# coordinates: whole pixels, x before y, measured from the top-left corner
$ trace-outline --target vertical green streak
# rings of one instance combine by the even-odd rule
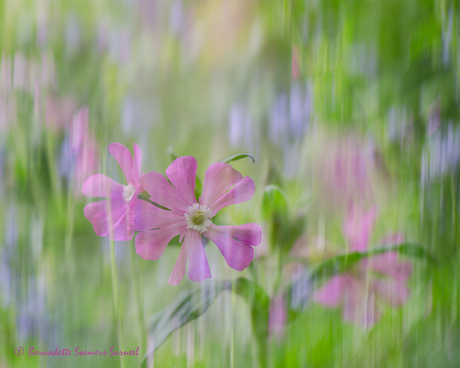
[[[123,336],[121,316],[120,310],[118,307],[118,281],[116,267],[114,249],[114,241],[110,239],[111,266],[112,284],[113,299],[114,303],[114,308],[117,326],[119,347],[118,351],[119,350],[123,351]],[[124,356],[120,354],[120,368],[124,368]]]
[[[451,193],[452,203],[452,222],[454,233],[454,238],[455,244],[457,241],[457,237],[458,231],[457,226],[458,228],[457,211],[457,204],[455,186],[455,178],[453,174],[451,176],[451,189],[452,195]]]
[[[238,278],[232,285],[232,291],[244,299],[245,299],[250,307],[251,322],[254,336],[256,341],[259,368],[264,368],[268,367],[268,325],[270,300],[268,296],[262,288],[246,279],[242,278]]]
[[[144,332],[144,312],[143,308],[144,302],[143,297],[141,293],[142,286],[141,282],[136,280],[140,280],[139,268],[134,266],[134,260],[136,256],[135,252],[131,254],[131,263],[132,277],[136,301],[137,301],[138,313],[138,320],[140,328],[141,333],[140,334],[141,338],[140,345],[140,351],[145,353],[146,349],[146,335]],[[138,272],[134,272],[137,268]],[[133,246],[132,249],[136,249]]]
[[[74,210],[73,185],[67,190],[67,219],[68,225],[66,229],[65,244],[65,257],[66,263],[70,263],[70,255],[74,225]]]

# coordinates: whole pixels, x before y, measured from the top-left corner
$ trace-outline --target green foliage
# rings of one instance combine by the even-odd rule
[[[283,251],[283,253],[287,253],[291,248],[296,239],[298,239],[303,230],[303,218],[297,218],[289,211],[287,195],[279,186],[271,184],[265,187],[262,202],[262,218],[269,223],[270,243],[271,248],[279,246]]]
[[[255,164],[255,159],[250,154],[244,153],[239,153],[220,160],[220,162],[229,164],[230,163],[234,161],[237,161],[247,157],[250,158]]]
[[[225,281],[208,281],[204,282],[198,287],[188,290],[181,291],[171,303],[161,311],[152,316],[149,328],[149,333],[153,335],[155,351],[162,344],[173,331],[194,320],[204,314],[211,305],[217,296],[224,290],[228,290],[242,297],[249,304],[253,330],[256,339],[264,341],[268,334],[268,322],[269,298],[261,287],[247,279],[243,278],[239,278],[235,280]],[[147,357],[141,362],[141,367],[146,367],[147,361]]]

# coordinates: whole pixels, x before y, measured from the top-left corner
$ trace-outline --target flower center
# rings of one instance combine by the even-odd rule
[[[133,184],[129,184],[124,186],[123,187],[123,197],[126,202],[129,202],[133,196],[136,190],[135,186]]]
[[[184,215],[186,219],[187,223],[187,229],[192,229],[200,232],[201,234],[207,231],[209,227],[212,223],[210,219],[212,217],[212,213],[210,209],[203,205],[197,203],[188,208],[186,213]]]

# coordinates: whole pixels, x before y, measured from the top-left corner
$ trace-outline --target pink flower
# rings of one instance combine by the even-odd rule
[[[387,176],[385,164],[378,150],[371,139],[364,141],[353,135],[333,137],[319,135],[311,145],[312,155],[312,170],[311,174],[318,192],[318,201],[323,209],[336,211],[347,206],[351,201],[364,205],[374,202],[376,190],[385,190],[387,186],[380,188],[379,183],[383,183]]]
[[[270,337],[275,337],[279,341],[284,337],[285,333],[285,327],[287,323],[287,312],[284,298],[282,293],[277,293],[271,301],[269,313],[269,333]]]
[[[53,95],[47,95],[45,99],[45,125],[49,128],[55,130],[60,130],[65,128],[70,124],[72,120],[72,116],[76,109],[77,104],[75,99],[71,96],[58,97]]]
[[[169,209],[164,210],[146,201],[136,199],[130,223],[133,229],[140,231],[135,240],[137,253],[146,260],[156,260],[160,258],[171,239],[180,234],[181,248],[178,259],[168,282],[174,285],[179,284],[185,274],[187,258],[189,262],[188,274],[191,280],[200,282],[211,276],[201,236],[203,235],[213,242],[219,249],[230,267],[236,270],[241,271],[250,265],[254,255],[253,247],[261,243],[261,231],[259,225],[251,223],[237,226],[215,226],[211,220],[219,210],[232,204],[242,203],[251,199],[255,191],[254,181],[248,177],[244,177],[229,165],[224,163],[216,163],[210,166],[206,172],[201,196],[198,203],[195,197],[195,180],[197,165],[195,157],[187,156],[176,159],[165,171],[169,181],[162,175],[156,172],[150,172],[144,175],[140,182],[151,197],[151,201]]]
[[[334,276],[321,288],[315,292],[314,300],[327,307],[336,307],[343,304],[343,316],[345,321],[357,323],[365,328],[372,326],[379,319],[381,312],[379,302],[393,306],[398,306],[404,303],[409,296],[409,292],[406,283],[411,273],[411,265],[406,262],[399,262],[397,252],[389,252],[368,258],[358,263],[354,269],[348,272]],[[369,236],[373,227],[377,211],[375,207],[366,212],[352,205],[344,225],[344,233],[350,245],[350,251],[367,251]],[[383,239],[380,244],[397,244],[403,242],[403,236],[399,234],[394,234]]]
[[[134,234],[134,230],[128,225],[128,216],[139,193],[143,191],[141,183],[141,165],[142,157],[140,149],[138,145],[134,143],[133,147],[134,157],[134,161],[129,151],[126,147],[119,143],[111,143],[108,150],[120,166],[126,179],[127,184],[123,185],[116,182],[112,179],[102,174],[96,174],[91,176],[83,183],[82,190],[83,195],[90,197],[104,197],[108,199],[101,201],[87,204],[84,209],[84,215],[93,225],[94,230],[98,236],[108,236],[110,239],[118,241],[126,241],[131,240]]]

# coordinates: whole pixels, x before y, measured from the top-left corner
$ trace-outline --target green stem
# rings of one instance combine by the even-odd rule
[[[120,315],[120,310],[118,307],[118,283],[116,267],[114,245],[114,241],[110,240],[111,265],[112,287],[115,315],[117,322],[117,326],[119,346],[119,350],[123,351],[123,336],[122,325]],[[120,368],[124,368],[124,356],[120,354]]]
[[[72,238],[74,226],[74,205],[73,190],[72,186],[68,189],[67,196],[67,215],[68,225],[66,229],[65,246],[65,259],[67,264],[69,264],[71,259],[70,255],[72,242]]]
[[[241,297],[244,298],[250,307],[251,322],[254,336],[256,341],[257,355],[258,356],[259,368],[268,368],[268,325],[270,301],[269,297],[260,286],[244,278],[238,278],[232,285],[232,291]]]
[[[257,336],[256,337],[256,343],[259,368],[267,368],[268,366],[268,339],[266,338],[261,338]]]

